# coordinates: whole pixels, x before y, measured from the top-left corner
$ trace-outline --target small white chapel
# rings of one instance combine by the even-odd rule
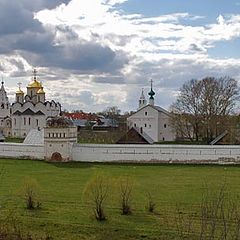
[[[175,141],[176,136],[175,132],[171,125],[170,117],[171,119],[171,113],[161,107],[154,104],[154,98],[155,92],[153,91],[152,80],[151,83],[151,88],[149,94],[148,92],[149,98],[149,103],[145,98],[143,89],[140,97],[138,106],[138,110],[129,117],[127,119],[128,130],[133,127],[142,134],[146,135],[152,139],[152,142]]]

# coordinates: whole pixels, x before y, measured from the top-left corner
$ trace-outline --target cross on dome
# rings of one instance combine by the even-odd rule
[[[20,90],[22,84],[23,83],[19,82],[17,84]]]
[[[151,84],[151,89],[149,93],[148,94],[150,97],[150,99],[154,99],[154,97],[152,97],[156,94],[155,93],[152,88],[153,88],[153,80],[152,79],[150,80]]]
[[[33,68],[33,76],[34,80],[37,80],[37,69],[35,68]]]

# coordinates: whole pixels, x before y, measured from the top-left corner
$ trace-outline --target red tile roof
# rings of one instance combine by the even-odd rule
[[[64,113],[64,116],[70,119],[74,120],[81,119],[85,119],[89,121],[96,121],[99,117],[95,114],[89,113],[79,112],[75,112],[73,113]]]

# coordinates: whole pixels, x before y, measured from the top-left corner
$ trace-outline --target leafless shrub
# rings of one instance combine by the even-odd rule
[[[38,183],[37,182],[35,179],[27,178],[29,179],[25,179],[25,180],[22,187],[22,193],[24,196],[25,205],[28,210],[30,210],[39,209],[41,206],[40,196],[39,192],[40,192]]]
[[[237,199],[227,193],[226,188],[224,183],[216,192],[210,191],[208,187],[206,187],[202,197],[199,214],[196,216],[191,216],[191,214],[185,214],[178,208],[176,212],[176,218],[177,234],[179,239],[188,239],[211,240],[215,239],[228,240],[235,240],[239,239],[240,235],[240,213],[238,201]]]
[[[178,238],[182,240],[187,239],[189,239],[190,235],[191,237],[193,233],[193,218],[192,214],[186,214],[186,212],[182,209],[181,209],[179,205],[177,205],[176,210],[175,218],[177,231]]]
[[[130,215],[132,212],[131,204],[132,198],[133,182],[131,178],[127,176],[128,177],[124,177],[120,178],[119,183],[120,197],[121,211],[123,215]]]
[[[109,179],[105,176],[101,174],[99,174],[95,176],[87,185],[85,192],[87,196],[88,201],[91,203],[95,218],[99,221],[107,220],[106,219],[105,206],[107,198],[108,198],[109,190]]]
[[[146,192],[147,202],[147,207],[146,207],[148,211],[148,212],[153,213],[155,211],[156,207],[156,203],[152,194],[150,191],[148,191]]]

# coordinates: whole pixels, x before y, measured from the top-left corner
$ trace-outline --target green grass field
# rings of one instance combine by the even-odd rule
[[[204,166],[170,165],[129,165],[82,163],[48,163],[39,161],[6,159],[0,161],[0,167],[4,173],[1,179],[0,189],[1,209],[0,215],[3,219],[8,214],[13,215],[22,230],[37,236],[47,234],[56,239],[112,239],[175,239],[175,224],[173,216],[177,205],[181,205],[186,212],[191,211],[200,205],[204,184],[208,185],[209,189],[216,189],[225,181],[228,191],[238,195],[240,191],[240,168],[236,166]],[[88,200],[83,195],[86,184],[99,172],[109,177],[112,187],[106,209],[107,221],[101,222],[96,221],[88,204]],[[116,182],[120,176],[131,176],[134,182],[133,195],[133,213],[129,216],[122,216],[119,209],[119,193]],[[41,209],[30,211],[25,208],[22,194],[20,189],[26,178],[36,179],[39,186],[42,205]],[[157,204],[157,210],[155,214],[147,213],[146,208],[146,191],[152,192]]]

